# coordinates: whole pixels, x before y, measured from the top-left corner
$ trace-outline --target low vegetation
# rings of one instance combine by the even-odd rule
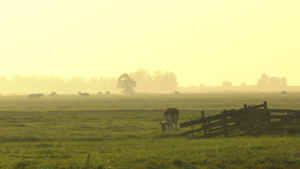
[[[92,95],[83,98],[78,95],[66,95],[68,96],[58,95],[56,98],[45,94],[43,98],[27,99],[27,96],[4,96],[0,97],[0,112],[60,112],[67,111],[65,112],[76,111],[113,111],[120,110],[125,111],[148,110],[164,110],[168,107],[174,106],[180,110],[215,110],[219,112],[224,109],[228,110],[235,108],[237,109],[243,107],[243,104],[261,104],[265,101],[268,101],[268,108],[279,108],[300,109],[299,101],[300,93],[290,93],[286,95],[282,95],[277,93],[254,93],[250,94],[242,93],[235,93],[231,94],[181,94],[177,95],[173,94],[146,94],[124,95]]]
[[[58,96],[58,98],[46,97],[34,100],[21,97],[1,97],[0,102],[1,109],[0,122],[1,131],[0,136],[0,168],[91,168],[95,169],[106,168],[154,168],[236,168],[270,168],[295,169],[300,167],[300,150],[298,146],[300,133],[289,134],[284,132],[273,135],[264,135],[257,137],[234,137],[228,138],[218,137],[210,139],[193,139],[189,136],[184,137],[178,135],[190,128],[184,129],[171,133],[162,133],[158,123],[162,120],[162,110],[170,106],[176,106],[180,111],[180,122],[188,121],[192,118],[200,118],[200,111],[191,110],[211,110],[207,115],[217,113],[217,110],[239,108],[245,103],[260,104],[267,99],[270,108],[285,108],[300,109],[297,104],[300,94],[276,97],[275,94],[262,94],[236,95],[231,94],[225,95],[206,94],[206,98],[202,95],[193,94],[189,95],[179,95],[153,95],[119,96],[113,95],[101,98],[94,96],[87,98],[76,96]],[[58,109],[62,105],[70,107]],[[121,109],[127,103],[133,107],[127,106]],[[100,109],[94,109],[98,104]],[[106,100],[108,105],[102,104]],[[203,109],[197,105],[204,105]],[[25,107],[32,107],[31,111]],[[82,105],[76,108],[76,104]]]

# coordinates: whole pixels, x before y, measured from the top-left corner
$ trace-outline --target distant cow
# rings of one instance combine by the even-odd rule
[[[165,110],[163,114],[163,122],[160,122],[161,127],[163,132],[170,130],[173,130],[173,124],[175,124],[175,130],[179,129],[178,128],[179,114],[179,113],[178,109],[174,108],[169,108]]]
[[[98,92],[97,96],[98,95],[102,95],[102,92]]]
[[[282,91],[281,94],[287,94],[287,91]]]
[[[43,97],[43,94],[41,93],[37,94],[29,94],[27,98],[39,98]]]
[[[105,94],[105,95],[109,95],[110,93],[108,90]]]
[[[179,94],[179,91],[174,91],[174,94]]]
[[[57,96],[57,93],[55,92],[53,92],[49,95],[53,96]]]
[[[78,92],[79,95],[84,96],[89,96],[89,93],[84,93]]]

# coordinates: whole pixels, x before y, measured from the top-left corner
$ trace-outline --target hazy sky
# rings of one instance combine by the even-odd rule
[[[191,0],[187,1],[177,0],[91,0],[28,0],[24,1],[8,0],[0,0],[0,74],[9,77],[15,74],[40,74],[67,77],[75,75],[88,77],[92,75],[101,76],[118,76],[123,73],[129,73],[141,68],[151,71],[158,70],[174,72],[178,76],[179,86],[189,86],[193,84],[197,86],[201,83],[205,85],[221,85],[223,81],[231,81],[235,86],[243,82],[254,85],[264,71],[270,76],[286,77],[289,85],[300,85],[300,0],[285,1],[281,0]]]

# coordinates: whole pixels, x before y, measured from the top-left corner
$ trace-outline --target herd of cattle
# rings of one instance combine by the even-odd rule
[[[28,98],[40,98],[44,96],[42,93],[37,93],[39,94],[30,94],[29,93]]]
[[[44,94],[42,93],[39,93],[35,94],[30,94],[26,97],[29,98],[40,98],[44,96]],[[79,92],[77,93],[81,96],[88,96],[91,94],[87,93],[83,93]],[[50,96],[57,96],[57,93],[55,92],[51,92]],[[108,90],[105,94],[105,95],[109,95],[110,93]],[[102,95],[102,92],[98,92],[97,95]],[[1,97],[1,93],[0,95]]]
[[[87,93],[84,93],[78,92],[79,95],[84,96],[89,96],[91,94]],[[110,93],[108,90],[105,94],[105,95],[109,95]],[[102,92],[98,92],[97,95],[102,95]]]
[[[175,126],[175,130],[178,130],[179,114],[179,110],[176,108],[167,108],[163,113],[163,122],[159,122],[163,132],[168,131],[172,131],[174,130],[173,125]],[[44,94],[43,93],[39,93],[37,94],[29,94],[27,98],[40,98],[44,96]],[[88,96],[91,94],[87,93],[83,93],[79,92],[77,93],[81,96]],[[300,117],[297,117],[293,119],[293,122],[300,122]],[[49,95],[53,96],[57,96],[57,92],[53,92]],[[293,115],[293,113],[285,113],[285,115]],[[110,93],[108,90],[105,94],[105,95],[109,95]],[[175,94],[179,94],[178,90],[173,93]],[[102,95],[102,92],[98,92],[97,95]],[[0,95],[1,97],[1,93]]]

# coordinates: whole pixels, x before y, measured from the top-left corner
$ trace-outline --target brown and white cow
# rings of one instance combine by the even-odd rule
[[[173,130],[173,124],[175,124],[175,130],[179,129],[178,128],[179,114],[179,112],[177,108],[169,108],[165,110],[163,116],[163,122],[160,122],[161,127],[163,132]]]

